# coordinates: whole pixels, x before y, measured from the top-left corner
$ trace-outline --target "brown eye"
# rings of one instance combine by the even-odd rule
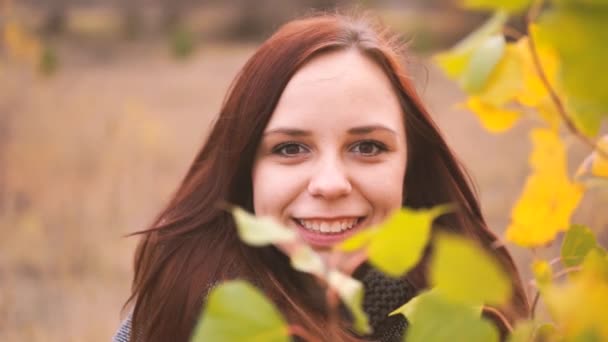
[[[300,154],[308,152],[308,149],[300,144],[294,143],[285,143],[279,145],[273,149],[273,153],[281,155],[287,157],[294,157]]]
[[[366,156],[373,156],[377,155],[386,150],[383,144],[373,141],[363,141],[358,143],[352,148],[352,152],[360,154]]]

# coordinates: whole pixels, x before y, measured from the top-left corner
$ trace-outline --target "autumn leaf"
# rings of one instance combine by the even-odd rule
[[[565,283],[554,284],[543,290],[543,296],[550,314],[567,341],[603,341],[608,340],[608,316],[605,311],[608,306],[608,258],[597,251],[591,250],[583,262],[581,271],[573,276],[569,282]],[[576,339],[585,336],[595,336],[595,339]]]
[[[467,8],[471,9],[480,10],[503,10],[512,13],[516,13],[521,11],[530,6],[531,0],[503,0],[499,1],[493,0],[462,0],[462,5]]]
[[[549,129],[537,129],[532,131],[533,151],[530,157],[530,161],[533,171],[527,180],[522,194],[512,210],[511,223],[506,231],[506,238],[521,246],[530,247],[543,245],[553,240],[558,232],[565,231],[569,226],[570,218],[582,197],[584,189],[582,185],[570,181],[566,172],[566,161],[565,148],[557,133]]]
[[[519,57],[521,69],[520,71],[523,77],[523,89],[517,96],[517,100],[524,105],[532,107],[537,107],[549,99],[549,94],[546,87],[539,76],[539,71],[535,65],[532,53],[530,49],[528,37],[524,37],[513,44],[514,51]],[[535,41],[538,57],[544,73],[547,78],[549,83],[554,89],[557,88],[557,83],[558,59],[555,52],[549,46],[541,44]],[[536,30],[536,25],[532,24],[530,30],[533,38]]]
[[[495,13],[492,17],[476,30],[458,43],[458,44],[448,51],[437,54],[434,58],[437,63],[450,79],[456,80],[460,79],[468,66],[473,52],[485,41],[491,36],[501,31],[503,25],[508,18],[505,12],[500,11]]]
[[[484,128],[491,132],[496,133],[504,132],[513,126],[520,116],[518,111],[511,110],[498,107],[490,103],[483,102],[479,97],[471,96],[466,100],[466,108],[476,114],[481,123]]]

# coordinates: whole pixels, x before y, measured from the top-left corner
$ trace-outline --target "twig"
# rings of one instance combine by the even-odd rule
[[[537,290],[534,297],[530,313],[530,319],[534,319],[535,318],[535,314],[536,308],[540,298],[540,290]]]
[[[578,266],[573,266],[575,267],[569,267],[564,269],[559,272],[555,273],[552,279],[555,280],[563,276],[576,271],[580,271],[582,267]],[[530,316],[531,319],[534,319],[535,315],[536,308],[539,301],[540,295],[540,290],[537,290],[534,297],[533,302],[531,309]]]
[[[573,272],[579,271],[583,268],[580,266],[572,266],[574,267],[569,267],[564,269],[559,272],[556,273],[553,277],[553,279],[556,279]]]
[[[601,149],[597,143],[579,131],[576,127],[568,114],[562,101],[550,83],[540,60],[536,46],[530,30],[531,24],[537,17],[544,1],[540,0],[534,2],[526,17],[526,24],[528,28],[528,43],[535,67],[535,69],[545,88],[548,92],[553,102],[558,109],[558,113],[570,131],[592,149],[598,152],[603,157],[608,159],[608,152]]]
[[[508,37],[518,40],[526,35],[524,35],[524,34],[515,28],[511,26],[505,25],[503,28],[503,34]]]

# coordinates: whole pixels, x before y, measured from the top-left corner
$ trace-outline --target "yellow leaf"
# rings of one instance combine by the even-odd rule
[[[449,78],[454,80],[458,78],[462,73],[468,64],[471,55],[471,51],[448,51],[437,54],[435,57],[436,62],[440,65]]]
[[[519,112],[503,108],[501,108],[489,103],[484,102],[478,97],[472,96],[467,99],[466,106],[471,111],[476,114],[484,128],[491,132],[495,133],[504,132],[512,127],[520,116]]]
[[[532,143],[534,148],[529,158],[529,163],[535,173],[566,173],[566,152],[565,147],[559,136],[555,131],[548,129],[536,129],[531,132]]]
[[[582,185],[571,182],[568,178],[566,168],[565,148],[558,135],[554,131],[547,129],[537,129],[532,132],[534,149],[530,157],[530,164],[534,170],[527,181],[522,194],[512,211],[511,223],[507,229],[506,238],[521,246],[528,247],[543,245],[553,240],[558,232],[566,230],[569,226],[570,218],[582,197],[584,189]]]
[[[532,268],[535,279],[539,287],[544,286],[551,283],[553,277],[551,265],[547,261],[543,260],[535,260],[532,264]]]
[[[476,95],[485,102],[497,106],[501,106],[512,100],[522,92],[523,86],[522,63],[520,54],[516,47],[512,44],[507,44],[501,58],[493,70],[483,88]]]
[[[533,58],[529,45],[529,39],[526,37],[521,39],[514,45],[516,53],[520,56],[523,79],[523,90],[517,95],[517,100],[524,105],[532,107],[536,107],[548,99],[548,92],[540,77]],[[553,88],[556,88],[556,82],[558,66],[558,59],[555,52],[548,46],[539,44],[535,39],[536,44],[536,48],[540,63],[544,72]],[[534,24],[531,28],[533,35],[535,30]]]
[[[605,269],[608,262],[597,253],[591,252],[584,261],[582,271],[565,284],[554,284],[543,291],[543,297],[551,315],[564,335],[565,340],[571,340],[586,333],[594,334],[602,341],[608,340],[608,316],[605,311],[608,306],[608,280],[605,275]]]
[[[4,42],[11,57],[17,60],[23,60],[29,63],[35,63],[37,60],[40,53],[40,44],[38,39],[28,33],[21,25],[14,21],[11,21],[5,24],[3,36]]]
[[[551,98],[548,95],[543,98],[538,100],[538,103],[535,104],[539,115],[549,126],[552,130],[557,130],[562,120],[557,108]]]

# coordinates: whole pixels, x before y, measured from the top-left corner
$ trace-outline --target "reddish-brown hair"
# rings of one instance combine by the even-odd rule
[[[506,249],[496,245],[497,239],[487,228],[469,178],[447,145],[416,92],[400,60],[404,55],[397,39],[364,18],[335,15],[319,15],[290,22],[282,27],[260,47],[244,66],[233,83],[207,141],[199,152],[173,197],[147,230],[140,232],[141,239],[135,254],[135,271],[131,296],[128,302],[134,304],[132,340],[157,341],[188,341],[201,310],[206,291],[218,281],[238,277],[252,280],[270,296],[291,322],[300,324],[321,340],[328,340],[332,336],[349,336],[342,327],[327,327],[323,325],[324,303],[310,276],[292,270],[286,257],[273,247],[253,248],[239,242],[231,215],[217,204],[230,203],[252,211],[252,166],[261,136],[287,83],[298,69],[317,55],[330,51],[355,49],[376,62],[390,79],[401,102],[405,119],[408,160],[404,183],[404,206],[419,208],[454,202],[459,210],[438,219],[441,229],[471,237],[492,253],[511,276],[514,292],[509,305],[497,309],[510,321],[528,314],[528,303],[516,268]],[[406,276],[421,289],[426,286],[425,267],[423,262]]]

